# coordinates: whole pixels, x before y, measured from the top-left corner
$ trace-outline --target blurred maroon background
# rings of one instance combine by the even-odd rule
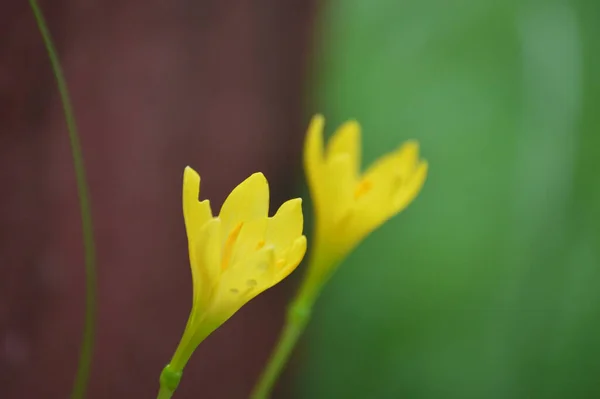
[[[274,207],[293,193],[299,173],[299,157],[306,119],[302,113],[315,1],[178,0],[174,1],[55,1],[41,2],[62,59],[77,116],[91,192],[98,260],[98,329],[88,398],[154,398],[159,374],[168,361],[183,331],[191,302],[191,287],[180,199],[182,170],[189,163],[203,176],[201,194],[218,207],[230,189],[254,171],[262,170],[270,181]],[[0,397],[7,399],[68,397],[76,371],[84,311],[84,271],[79,209],[67,132],[50,65],[27,1],[2,3],[0,9],[0,185],[3,193],[0,204]],[[198,348],[187,369],[176,398],[246,398],[268,355],[281,323],[285,298],[291,286],[289,282],[255,300]]]

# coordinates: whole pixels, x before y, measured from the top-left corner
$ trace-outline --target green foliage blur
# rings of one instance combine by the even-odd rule
[[[460,0],[339,0],[327,2],[321,10],[316,39],[318,48],[313,86],[316,97],[310,109],[326,115],[328,135],[344,120],[356,117],[363,125],[364,165],[411,138],[420,140],[423,157],[430,162],[430,175],[420,196],[410,207],[370,236],[339,269],[317,304],[316,314],[297,353],[304,360],[294,389],[297,398],[500,398],[600,398],[600,182],[594,171],[600,167],[600,4],[597,0],[564,1]]]

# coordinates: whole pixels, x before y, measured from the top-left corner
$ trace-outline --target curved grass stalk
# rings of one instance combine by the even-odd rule
[[[66,121],[75,171],[81,217],[85,258],[85,284],[86,288],[85,303],[85,320],[77,373],[71,394],[71,399],[84,399],[89,378],[95,338],[96,304],[96,268],[95,245],[93,235],[93,228],[90,203],[82,152],[73,111],[70,100],[66,83],[55,47],[41,10],[36,0],[29,0],[30,5],[46,48],[57,84]]]

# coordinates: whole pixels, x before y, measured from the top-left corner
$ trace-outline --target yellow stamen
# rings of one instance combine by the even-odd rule
[[[357,186],[354,193],[354,199],[358,199],[363,196],[369,191],[371,190],[372,186],[372,182],[366,179],[363,179]]]
[[[258,250],[264,247],[265,243],[265,240],[260,240],[257,245],[256,248],[256,250]]]
[[[234,246],[236,242],[243,225],[243,222],[239,222],[233,230],[229,234],[224,246],[223,250],[223,254],[221,268],[223,271],[227,269],[233,250]]]

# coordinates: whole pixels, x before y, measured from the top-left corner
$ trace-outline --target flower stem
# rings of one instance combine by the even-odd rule
[[[157,399],[171,399],[173,392],[168,389],[169,388],[164,387],[160,387]]]
[[[314,301],[312,296],[303,295],[303,289],[300,289],[300,295],[290,305],[288,309],[286,321],[278,342],[261,377],[252,394],[250,399],[267,399],[290,357],[297,342],[309,321]]]
[[[65,78],[49,31],[41,10],[36,0],[29,0],[30,6],[34,15],[37,25],[44,42],[56,80],[62,104],[69,136],[72,155],[75,170],[82,226],[85,256],[85,283],[86,287],[85,304],[85,322],[77,372],[71,395],[72,399],[84,398],[90,373],[91,361],[93,353],[96,313],[96,271],[95,250],[91,212],[91,208],[81,147]]]
[[[158,395],[156,399],[170,399],[178,386],[182,376],[182,372],[175,370],[169,363],[162,371],[160,377],[160,386]]]
[[[288,306],[285,325],[269,361],[251,395],[250,399],[268,399],[279,377],[285,368],[294,348],[309,322],[314,304],[323,286],[331,276],[332,272],[340,262],[340,258],[336,254],[321,250],[320,240],[317,238],[312,250],[306,273],[294,300]],[[314,236],[319,236],[317,231]]]

